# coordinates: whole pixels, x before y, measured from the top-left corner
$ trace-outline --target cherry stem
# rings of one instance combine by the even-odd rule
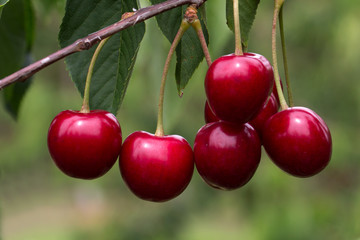
[[[291,89],[289,76],[288,65],[286,49],[285,38],[284,34],[283,17],[283,7],[280,8],[279,17],[279,22],[281,41],[282,51],[283,61],[285,76],[286,83],[288,96],[288,99],[290,107],[294,107],[292,91]]]
[[[239,9],[239,5],[238,0],[233,0],[233,5],[234,23],[235,41],[235,55],[240,56],[238,55],[243,55],[243,53],[241,41],[241,33],[240,26]]]
[[[159,96],[158,111],[157,127],[156,130],[155,135],[160,137],[164,136],[163,121],[163,108],[164,96],[166,79],[170,64],[171,58],[177,46],[185,32],[190,26],[190,25],[186,19],[183,19],[179,29],[172,43],[167,57],[165,63],[162,76],[160,90]]]
[[[95,51],[93,55],[89,66],[85,85],[83,103],[80,112],[84,113],[88,113],[90,112],[89,101],[90,91],[90,87],[91,79],[93,74],[94,66],[99,54],[101,51],[106,42],[108,41],[111,36],[110,36],[106,38],[102,40],[101,40]],[[134,15],[136,13],[134,12],[126,12],[122,14],[120,22]]]
[[[272,55],[273,61],[274,73],[275,83],[278,94],[281,107],[282,111],[288,108],[284,95],[282,91],[281,86],[279,75],[277,59],[276,42],[276,26],[277,20],[279,13],[279,11],[282,6],[284,2],[284,0],[275,0],[274,14],[273,18],[272,31]]]
[[[193,27],[196,32],[201,44],[205,58],[207,62],[208,66],[210,66],[212,62],[211,59],[208,49],[205,37],[204,36],[200,20],[198,19],[197,12],[198,12],[196,4],[191,4],[189,7],[188,6],[184,15],[184,19]]]
[[[83,103],[80,112],[83,113],[89,113],[90,111],[89,102],[90,88],[91,80],[93,73],[95,63],[101,50],[110,37],[108,37],[100,41],[100,42],[95,51],[93,55],[89,66],[87,75],[86,80],[84,92]]]
[[[201,44],[206,61],[209,67],[211,67],[210,66],[212,62],[211,58],[207,45],[202,29],[201,23],[200,20],[196,19],[191,24],[191,25],[195,30],[197,34]]]

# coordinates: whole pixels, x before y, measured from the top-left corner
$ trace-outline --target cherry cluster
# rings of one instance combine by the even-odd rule
[[[199,173],[206,183],[217,189],[232,190],[241,187],[252,178],[260,162],[262,144],[273,162],[287,173],[299,177],[307,177],[315,175],[325,168],[330,159],[332,146],[330,132],[325,122],[312,110],[302,107],[291,107],[278,112],[279,106],[278,92],[274,85],[274,74],[272,66],[265,57],[254,53],[245,53],[241,55],[232,54],[220,57],[211,64],[205,78],[205,90],[207,98],[205,109],[205,124],[197,133],[193,149],[183,137],[177,135],[151,134],[140,130],[129,135],[123,143],[120,125],[114,115],[102,110],[83,112],[66,110],[57,115],[50,125],[48,136],[48,147],[55,164],[66,174],[72,177],[86,179],[98,178],[108,172],[119,157],[119,166],[122,177],[129,189],[141,199],[158,202],[170,200],[183,192],[191,180],[194,168],[194,162]]]
[[[330,160],[332,148],[331,135],[326,123],[312,110],[302,107],[290,107],[278,112],[279,104],[278,92],[274,84],[274,75],[272,67],[268,60],[259,54],[246,53],[242,55],[229,55],[218,58],[210,67],[205,78],[205,88],[207,99],[205,106],[205,119],[207,124],[200,129],[195,139],[194,148],[195,162],[199,173],[210,186],[226,190],[236,189],[244,185],[252,178],[260,161],[262,144],[273,162],[285,172],[298,177],[309,177],[318,173],[326,167]]]

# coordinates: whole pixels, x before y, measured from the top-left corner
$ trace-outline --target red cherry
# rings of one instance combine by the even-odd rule
[[[205,122],[207,123],[216,122],[220,120],[214,113],[211,109],[207,101],[205,103],[204,114]]]
[[[81,113],[78,111],[67,110],[61,112],[55,117],[50,126],[47,139],[49,151],[53,160],[60,170],[69,176],[77,178],[88,179],[93,179],[104,175],[113,166],[119,155],[122,141],[121,128],[115,116],[107,111],[99,110],[95,110],[88,113]]]
[[[206,183],[215,188],[226,190],[232,190],[240,187],[247,183],[253,176],[258,166],[261,156],[261,145],[255,129],[248,124],[234,125],[236,124],[220,121],[207,124],[200,129],[196,136],[194,146],[194,152],[196,168]]]
[[[293,107],[282,111],[272,116],[265,124],[263,134],[263,144],[266,151],[274,163],[287,173],[299,177],[309,177],[318,173],[327,166],[331,158],[332,146],[331,134],[325,122],[313,111],[307,108],[301,107]]]
[[[183,192],[189,183],[192,177],[194,167],[193,154],[192,148],[185,139],[180,136],[174,135],[164,136],[160,137],[143,131],[139,131],[133,133],[124,141],[120,157],[119,165],[122,176],[126,184],[135,195],[142,199],[157,202],[162,202],[174,198]]]
[[[267,67],[263,64],[263,60],[259,59],[261,55],[245,53],[244,55],[237,56],[233,54],[220,57],[212,63],[208,70],[205,80],[205,90],[209,104],[216,116],[223,120],[240,124],[245,123],[254,117],[260,109],[267,98],[273,85],[273,76],[270,76]]]
[[[278,112],[278,109],[279,107],[275,97],[274,94],[271,94],[267,101],[263,106],[259,113],[257,114],[255,118],[254,118],[248,122],[257,132],[260,138],[261,140],[262,138],[262,132],[265,124],[268,119],[273,115]]]

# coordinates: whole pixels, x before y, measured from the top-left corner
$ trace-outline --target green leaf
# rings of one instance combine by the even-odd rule
[[[203,4],[198,10],[198,11],[200,14],[200,18],[204,23],[206,27],[207,25],[207,19],[206,8],[206,4]]]
[[[127,86],[131,76],[140,44],[145,32],[145,23],[139,23],[112,36],[102,49],[95,64],[90,89],[90,109],[103,109],[116,114],[121,104],[126,91]],[[137,0],[80,0],[72,1],[68,0],[66,6],[66,12],[61,27],[59,35],[59,39],[61,47],[65,47],[76,41],[76,40],[120,20],[121,16],[124,12],[131,12],[133,8],[138,9]],[[79,91],[83,97],[86,77],[89,65],[96,46],[91,49],[66,57],[66,64],[71,77]]]
[[[0,0],[0,7],[3,7],[7,2],[8,4],[9,0]]]
[[[239,10],[240,24],[242,43],[245,48],[246,49],[248,45],[248,41],[249,35],[256,13],[258,5],[260,1],[261,0],[239,0]],[[227,24],[230,29],[230,30],[234,32],[234,25],[233,4],[233,0],[226,0],[226,14]]]
[[[25,23],[24,21],[25,26],[26,40],[26,47],[27,55],[25,59],[25,61],[27,61],[32,58],[28,58],[28,53],[31,51],[33,44],[35,36],[35,16],[32,4],[30,0],[23,0],[25,9],[24,13]],[[28,65],[32,63],[30,62],[25,63]]]
[[[30,53],[32,46],[34,35],[34,16],[32,6],[30,0],[13,0],[8,3],[3,13],[0,23],[0,62],[1,60],[0,69],[0,79],[10,74],[31,63],[31,58]],[[20,108],[21,102],[30,84],[30,80],[28,80],[23,83],[19,82],[11,85],[7,87],[3,90],[4,104],[9,113],[16,119]]]
[[[27,80],[23,82],[19,82],[9,85],[4,91],[4,102],[5,108],[10,114],[14,119],[17,119],[22,100],[32,81],[31,77],[30,79]],[[25,61],[25,66],[28,65],[32,62],[32,55],[28,54]]]
[[[204,56],[201,45],[196,33],[193,28],[189,28],[185,33],[181,40],[176,49],[176,53],[177,59],[175,75],[179,95],[182,95],[182,92],[185,87],[193,74],[200,63],[204,58]],[[182,6],[168,11],[156,16],[157,22],[159,27],[167,39],[172,42],[180,26],[181,22],[183,18],[183,14],[187,6]],[[205,38],[208,44],[209,39],[208,32],[203,20],[200,17]],[[151,4],[156,4],[164,1],[162,0],[150,0]],[[203,8],[201,16],[205,16]]]
[[[2,10],[5,5],[9,0],[0,0],[0,18],[1,20]]]

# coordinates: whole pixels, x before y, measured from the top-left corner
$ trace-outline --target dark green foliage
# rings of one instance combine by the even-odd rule
[[[195,31],[190,27],[185,33],[183,37],[178,45],[176,49],[176,54],[177,60],[175,76],[179,95],[181,95],[183,90],[200,63],[204,58],[203,50],[202,50],[200,42]],[[182,8],[178,8],[168,11],[156,16],[157,22],[159,27],[167,39],[172,42],[178,30],[182,20],[184,12],[187,6],[183,6]],[[209,38],[206,26],[203,19],[205,16],[205,6],[201,9],[200,19],[202,20],[202,27],[206,41],[208,44]],[[150,0],[151,4],[156,4],[162,2],[162,0]]]
[[[0,79],[8,75],[31,63],[31,59],[30,52],[33,44],[34,34],[34,14],[30,0],[13,0],[8,3],[4,9],[0,23],[0,58],[1,62],[0,67]],[[16,83],[4,89],[4,105],[9,112],[15,119],[17,118],[19,109],[23,98],[30,83],[30,81],[22,83]]]
[[[95,65],[90,90],[90,109],[103,109],[116,114],[124,97],[127,86],[130,79],[138,50],[145,31],[145,23],[140,23],[116,34],[106,43],[99,56]],[[123,13],[132,11],[133,8],[138,9],[137,0],[99,0],[95,1],[91,0],[82,0],[80,1],[67,1],[66,12],[61,27],[59,35],[59,39],[61,47],[65,47],[76,41],[76,40],[120,20]],[[96,47],[91,48],[93,49],[66,57],[66,63],[71,77],[79,91],[83,95],[85,83],[88,67]]]
[[[0,18],[1,20],[2,10],[5,5],[9,0],[0,0]]]
[[[253,22],[255,18],[257,8],[260,1],[261,0],[239,0],[239,10],[240,24],[242,43],[245,48],[247,48],[249,35]],[[226,12],[227,24],[229,28],[233,31],[234,31],[234,23],[233,4],[233,0],[226,0]]]

